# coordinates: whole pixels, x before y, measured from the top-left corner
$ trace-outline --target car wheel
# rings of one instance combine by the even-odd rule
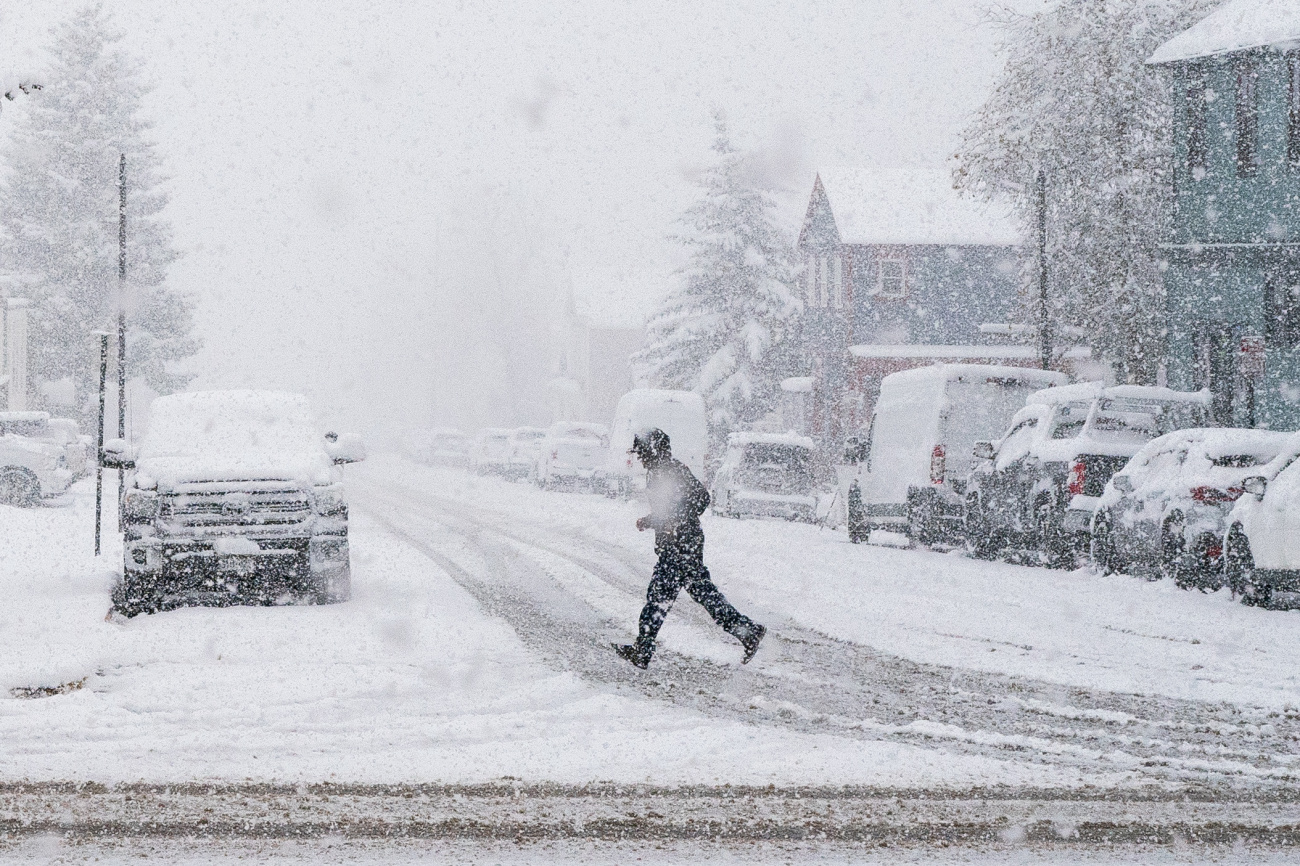
[[[931,544],[935,539],[933,504],[929,501],[916,498],[911,498],[908,503],[906,535],[913,545],[924,546]]]
[[[128,618],[143,614],[150,614],[158,612],[161,606],[161,600],[156,581],[152,579],[132,578],[129,572],[125,572],[123,577],[116,582],[111,593],[112,607],[114,611]]]
[[[21,468],[12,468],[0,472],[0,503],[21,507],[32,507],[40,501],[40,485],[38,479],[28,470]]]
[[[1090,545],[1090,555],[1093,562],[1104,576],[1122,571],[1124,565],[1119,557],[1115,542],[1112,518],[1109,513],[1099,513],[1094,521]]]

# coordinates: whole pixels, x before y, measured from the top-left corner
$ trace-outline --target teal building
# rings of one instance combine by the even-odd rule
[[[1168,383],[1176,389],[1210,389],[1217,425],[1300,430],[1300,4],[1278,0],[1230,0],[1212,14],[1160,47],[1148,62],[1166,67],[1174,98],[1174,214],[1164,254],[1168,324]]]

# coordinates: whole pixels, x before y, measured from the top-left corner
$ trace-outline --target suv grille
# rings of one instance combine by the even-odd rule
[[[185,526],[280,526],[297,524],[308,520],[312,513],[311,502],[306,493],[300,490],[247,493],[238,491],[218,493],[192,494],[178,494],[170,497],[164,502],[163,518]]]

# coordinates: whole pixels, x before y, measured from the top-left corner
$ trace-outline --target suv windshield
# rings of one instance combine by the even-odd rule
[[[1179,401],[1163,401],[1126,398],[1105,398],[1100,401],[1089,429],[1090,434],[1098,440],[1120,442],[1144,442],[1173,431],[1199,426],[1203,423],[1203,407],[1198,404]]]

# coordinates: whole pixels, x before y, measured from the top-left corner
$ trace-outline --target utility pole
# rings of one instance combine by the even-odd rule
[[[1052,361],[1052,339],[1048,292],[1047,229],[1046,173],[1040,168],[1036,176],[1036,195],[1038,231],[1038,307],[1040,367],[1045,370],[1050,368]]]
[[[102,459],[103,455],[105,420],[106,386],[110,334],[104,331],[97,333],[100,344],[99,390],[96,461],[95,547],[95,555],[99,556],[101,552],[101,530],[103,471]]]
[[[125,439],[126,391],[126,326],[125,322],[126,276],[127,261],[126,256],[126,195],[126,157],[124,153],[120,154],[119,172],[119,263],[117,336],[118,340],[118,425],[117,436],[119,440]],[[118,468],[118,479],[119,529],[122,529],[122,507],[124,495],[124,469]]]

